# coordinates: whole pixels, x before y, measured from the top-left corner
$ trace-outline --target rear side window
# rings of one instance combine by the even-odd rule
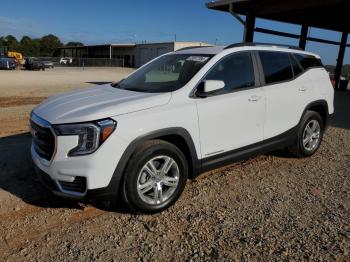
[[[265,83],[270,84],[289,80],[293,78],[293,73],[288,53],[278,52],[260,51],[259,53],[264,73],[265,77]]]
[[[255,86],[255,80],[253,64],[250,52],[243,52],[231,55],[230,55],[222,60],[216,64],[207,76],[205,80],[220,80],[225,83],[224,90],[229,91],[246,88],[253,87]]]
[[[323,67],[321,60],[315,57],[310,55],[298,54],[294,54],[294,56],[303,68],[305,70],[312,67]]]

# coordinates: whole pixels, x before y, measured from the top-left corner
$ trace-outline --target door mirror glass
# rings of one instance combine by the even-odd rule
[[[225,84],[223,81],[219,80],[206,80],[204,81],[198,85],[197,89],[196,94],[198,97],[206,97],[211,94],[215,93],[215,92],[223,89],[225,85]]]
[[[224,88],[225,86],[225,85],[224,81],[218,80],[206,80],[204,83],[204,92],[207,93],[211,93],[219,90]]]

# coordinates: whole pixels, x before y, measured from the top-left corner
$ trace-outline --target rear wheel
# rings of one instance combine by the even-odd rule
[[[151,213],[159,212],[171,206],[179,197],[184,189],[188,174],[188,167],[186,159],[182,152],[174,145],[165,141],[159,140],[154,140],[146,142],[138,148],[130,160],[124,176],[122,191],[123,198],[129,207],[136,212]]]
[[[321,117],[317,112],[311,111],[307,111],[304,116],[299,127],[296,144],[292,147],[288,148],[290,153],[297,157],[304,157],[313,155],[318,149],[321,143],[323,137],[324,127],[323,121]]]

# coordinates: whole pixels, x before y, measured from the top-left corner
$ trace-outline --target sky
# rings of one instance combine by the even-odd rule
[[[220,45],[226,45],[242,41],[243,31],[243,26],[228,13],[210,10],[204,6],[208,0],[87,0],[18,0],[14,1],[2,1],[1,10],[13,10],[0,13],[0,36],[11,34],[20,39],[24,34],[35,38],[51,33],[58,36],[65,43],[71,41],[77,41],[89,44],[140,42],[145,41],[150,42],[173,41],[200,41]],[[338,51],[336,46],[308,42],[306,50],[320,54],[325,64],[335,64]],[[300,26],[274,22],[258,19],[255,26],[282,31],[299,34]],[[255,33],[254,42],[262,42],[298,45],[298,40]],[[340,41],[341,33],[312,28],[309,35],[336,41]],[[347,48],[345,63],[350,63],[350,53]]]

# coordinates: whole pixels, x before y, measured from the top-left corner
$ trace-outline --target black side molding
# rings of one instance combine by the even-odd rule
[[[245,159],[261,154],[284,148],[291,145],[296,141],[298,126],[297,126],[280,135],[257,143],[227,152],[221,154],[206,158],[202,159],[202,172],[208,171],[217,168]]]

